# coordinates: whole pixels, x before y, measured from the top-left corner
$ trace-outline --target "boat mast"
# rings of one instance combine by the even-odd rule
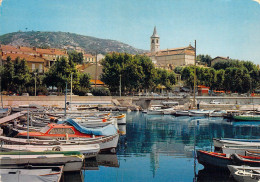
[[[2,86],[1,88],[2,80],[2,75],[0,75],[1,76],[0,79],[0,89],[1,99],[1,103],[3,109],[3,104],[2,91]],[[2,68],[2,51],[0,48],[0,65]]]
[[[194,71],[194,91],[193,95],[194,93],[193,102],[193,106],[195,109],[195,100],[196,86],[196,39],[195,41],[195,58]]]
[[[64,116],[66,116],[66,108],[67,102],[66,104],[67,100],[67,82],[66,80],[66,84],[65,95],[65,105],[64,112]]]

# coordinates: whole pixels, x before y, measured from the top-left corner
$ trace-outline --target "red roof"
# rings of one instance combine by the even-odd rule
[[[103,84],[105,83],[100,80],[96,80],[96,84],[101,85],[105,85]],[[90,80],[91,85],[92,84],[95,84],[95,80]]]
[[[7,57],[10,56],[13,61],[18,57],[20,57],[20,59],[24,59],[28,62],[40,62],[44,63],[45,60],[43,58],[36,56],[29,55],[23,54],[18,54],[10,53],[6,53],[8,54],[4,54],[2,57],[3,60],[7,60]]]

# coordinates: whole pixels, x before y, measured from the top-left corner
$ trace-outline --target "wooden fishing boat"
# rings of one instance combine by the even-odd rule
[[[230,156],[222,153],[211,152],[199,150],[195,153],[197,153],[197,158],[199,163],[201,164],[206,168],[212,169],[216,169],[227,170],[227,165],[231,165],[232,164],[232,160],[231,160]]]
[[[9,151],[24,151],[39,152],[58,151],[70,152],[77,151],[84,155],[86,157],[84,158],[89,158],[96,157],[100,150],[100,148],[99,144],[78,145],[30,145],[10,145],[2,144],[1,147],[2,150]]]
[[[228,154],[236,154],[234,153],[241,155],[246,155],[246,151],[255,151],[260,152],[260,145],[224,145],[222,148],[222,152]]]
[[[246,156],[256,157],[260,157],[260,150],[259,152],[255,151],[246,151]]]
[[[2,169],[3,167],[14,168],[20,166],[30,165],[37,166],[47,166],[60,165],[64,165],[64,171],[78,171],[81,169],[84,158],[84,156],[79,153],[73,152],[72,151],[70,156],[67,152],[67,154],[51,154],[39,153],[35,154],[34,152],[26,153],[18,153],[14,154],[11,152],[7,152],[3,153],[0,153],[0,162]]]
[[[152,106],[151,108],[147,110],[147,114],[150,115],[163,115],[163,111],[161,107],[162,106]]]
[[[30,133],[24,132],[18,133],[17,137],[26,138],[28,134],[30,138],[49,139],[65,139],[84,138],[92,138],[94,134],[97,138],[98,137],[111,134],[112,135],[117,133],[117,131],[115,127],[111,125],[99,129],[87,128],[81,126],[76,123],[75,121],[71,120],[72,123],[73,121],[74,126],[63,124],[49,124],[40,131],[38,132],[28,132]]]
[[[177,116],[189,116],[189,111],[187,110],[177,110],[175,114]]]
[[[231,174],[234,178],[236,181],[241,182],[259,182],[260,178],[260,167],[241,166],[228,165],[228,168]]]
[[[1,168],[0,171],[0,176],[1,182],[8,182],[12,181],[27,182],[29,181],[42,182],[50,181],[55,182],[59,182],[63,173],[63,166],[23,166],[25,167],[15,168]]]
[[[226,111],[220,110],[221,111],[216,110],[210,113],[209,114],[210,117],[223,117],[228,113]]]
[[[120,124],[118,125],[122,124],[126,124],[126,114],[119,114],[121,115],[114,116],[112,117],[117,119],[117,124]]]
[[[211,112],[214,112],[211,110],[190,110],[189,112],[189,116],[209,116]]]
[[[234,154],[231,155],[231,158],[233,162],[233,164],[238,165],[245,165],[253,167],[260,167],[260,157],[257,157],[245,156],[234,153]]]
[[[35,139],[37,138],[27,140],[27,139],[20,138],[16,138],[10,137],[0,136],[0,141],[6,144],[8,144],[15,145],[13,144],[22,145],[32,144],[35,145],[80,145],[95,144],[99,144],[100,146],[100,151],[102,152],[106,152],[108,151],[114,153],[118,143],[119,135],[120,134],[114,134],[116,135],[98,137],[92,138],[80,138],[68,139],[70,138],[64,139],[53,139],[45,140]]]
[[[213,143],[216,150],[222,149],[221,148],[225,145],[259,145],[260,147],[260,140],[258,139],[241,139],[225,138],[220,139],[214,138],[213,139]]]

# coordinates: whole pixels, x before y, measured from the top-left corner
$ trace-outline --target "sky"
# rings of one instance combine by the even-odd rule
[[[260,0],[2,0],[0,7],[0,35],[11,32],[31,30],[38,31],[56,31],[69,32],[101,38],[117,40],[138,48],[148,50],[150,49],[150,36],[152,35],[154,26],[157,26],[157,32],[160,37],[160,49],[184,47],[190,44],[194,46],[194,40],[197,40],[197,54],[207,54],[214,58],[217,56],[229,57],[233,59],[248,60],[252,61],[257,64],[260,64]]]

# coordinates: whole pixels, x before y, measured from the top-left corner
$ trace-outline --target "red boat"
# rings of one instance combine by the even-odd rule
[[[232,160],[235,165],[245,165],[255,167],[260,167],[260,157],[258,156],[259,157],[255,156],[257,157],[249,156],[244,156],[237,154],[232,154],[231,156]]]
[[[92,138],[93,136],[94,135],[88,134],[86,134],[82,133],[75,129],[75,127],[69,125],[59,124],[48,124],[48,125],[41,129],[41,131],[37,132],[29,132],[29,136],[30,138],[49,139],[53,139],[53,138],[61,140],[73,139],[84,138]],[[26,138],[27,136],[27,132],[21,132],[16,136]],[[101,136],[94,136],[96,137],[103,137]]]

